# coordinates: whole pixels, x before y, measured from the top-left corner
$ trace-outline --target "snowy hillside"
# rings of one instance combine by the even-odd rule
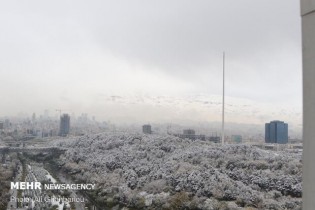
[[[233,145],[219,146],[208,142],[184,140],[173,136],[114,134],[105,133],[103,134],[93,135],[55,141],[54,145],[68,148],[68,150],[61,158],[64,170],[71,174],[79,181],[83,181],[97,183],[98,189],[95,194],[99,201],[109,206],[113,206],[119,204],[130,208],[143,209],[244,209],[251,207],[255,209],[301,209],[302,177],[301,154],[290,153],[283,151],[279,152],[267,151],[245,145]]]

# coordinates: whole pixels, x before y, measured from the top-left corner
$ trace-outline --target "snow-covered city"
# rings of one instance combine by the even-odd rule
[[[315,0],[219,0],[116,0],[57,0],[51,1],[27,0],[0,1],[0,210],[315,210],[315,204],[315,45]]]
[[[93,120],[78,118],[73,123],[74,130],[67,121],[68,116],[61,115],[59,122],[52,119],[34,119],[18,123],[2,124],[1,144],[0,151],[2,158],[1,174],[2,182],[6,187],[2,189],[1,202],[10,209],[145,209],[187,209],[214,210],[229,209],[233,210],[252,209],[302,209],[302,145],[300,140],[291,139],[285,144],[266,143],[257,134],[257,138],[245,139],[240,135],[225,136],[226,143],[222,146],[220,136],[198,134],[192,129],[184,129],[183,134],[178,134],[169,127],[157,128],[147,124],[135,130],[133,125],[123,128],[107,123],[99,123]],[[90,184],[95,186],[93,190],[71,189],[33,189],[23,190],[10,188],[10,182],[39,182],[43,184]],[[44,132],[35,132],[43,125],[46,129],[48,122],[52,123],[49,128],[57,130],[58,135],[43,135]],[[77,133],[77,129],[83,132]]]

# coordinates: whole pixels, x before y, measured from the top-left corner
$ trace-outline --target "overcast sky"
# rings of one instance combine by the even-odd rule
[[[164,102],[150,103],[133,103],[139,98],[166,96],[171,100],[175,97],[187,98],[198,95],[219,96],[222,91],[222,52],[226,51],[226,94],[232,104],[251,100],[258,110],[261,103],[266,107],[283,107],[294,112],[297,121],[301,120],[302,87],[301,39],[299,0],[181,0],[141,0],[83,1],[77,0],[55,1],[19,1],[12,0],[0,2],[0,74],[1,78],[0,87],[1,105],[0,116],[9,116],[21,112],[42,112],[47,109],[54,113],[57,108],[69,110],[77,113],[84,112],[103,120],[110,119],[114,121],[117,115],[123,122],[126,111],[134,113],[129,121],[144,119],[154,121],[161,118],[157,106]],[[108,100],[112,96],[128,97],[129,105],[115,106],[115,100],[110,107]],[[263,109],[259,111],[269,113],[269,118],[280,118],[276,110]],[[234,121],[245,122],[246,118],[240,114]],[[208,116],[202,115],[196,120],[211,121]],[[142,107],[152,110],[146,114]],[[172,118],[170,109],[167,115]],[[189,113],[192,108],[184,109]],[[209,105],[209,112],[214,109]],[[195,106],[194,111],[199,112]]]

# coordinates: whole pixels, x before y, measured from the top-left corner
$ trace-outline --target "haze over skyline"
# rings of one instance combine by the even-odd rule
[[[222,52],[226,51],[226,92],[228,108],[227,106],[226,122],[253,123],[257,124],[276,119],[288,121],[292,125],[300,128],[302,116],[302,76],[299,1],[244,0],[200,1],[185,0],[161,1],[71,1],[35,1],[4,1],[0,3],[0,25],[3,31],[0,35],[0,71],[1,75],[0,92],[2,105],[0,116],[10,116],[20,112],[39,113],[45,109],[54,110],[59,108],[73,112],[94,114],[98,119],[122,122],[147,121],[158,122],[189,120],[196,121],[220,121],[220,100],[222,89]]]

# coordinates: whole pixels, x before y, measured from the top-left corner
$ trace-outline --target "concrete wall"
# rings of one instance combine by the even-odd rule
[[[301,0],[301,12],[302,16],[315,10],[315,1],[313,0]]]
[[[304,147],[303,154],[303,210],[313,210],[315,207],[315,0],[301,0],[302,31],[303,59],[303,142],[303,149]]]

